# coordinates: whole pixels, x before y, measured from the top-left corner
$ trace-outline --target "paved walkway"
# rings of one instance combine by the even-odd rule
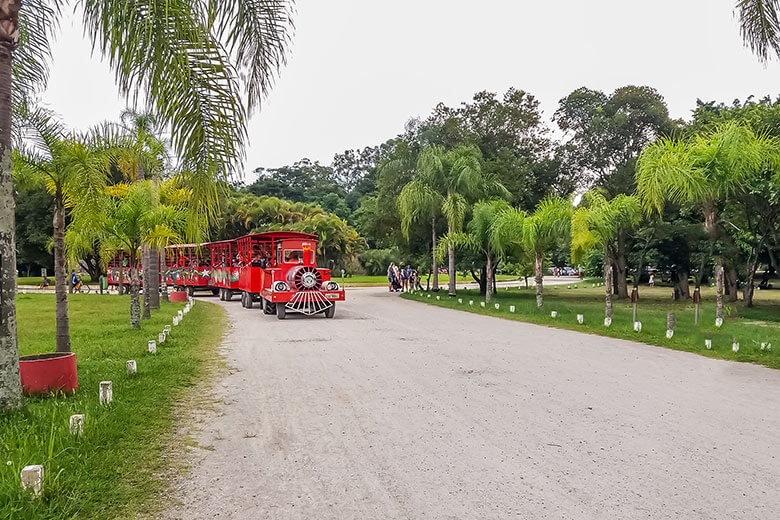
[[[234,302],[213,302],[227,306],[233,327],[221,350],[235,371],[216,384],[216,394],[223,404],[203,422],[192,455],[192,473],[176,484],[171,501],[182,503],[166,512],[170,519],[492,519],[496,518],[557,519],[780,519],[780,372],[761,367],[709,359],[692,354],[408,302],[380,289],[351,289],[334,318],[291,318],[281,321]]]

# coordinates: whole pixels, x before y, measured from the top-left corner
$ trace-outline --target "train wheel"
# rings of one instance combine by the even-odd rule
[[[233,291],[229,289],[225,289],[225,301],[232,301],[233,293]]]
[[[253,308],[253,301],[252,294],[247,292],[246,295],[246,308],[250,309]]]
[[[264,299],[262,303],[262,307],[264,311],[264,313],[270,315],[275,314],[276,310],[276,305]]]
[[[219,299],[220,301],[224,301],[224,291],[223,289],[219,289]]]
[[[218,288],[213,288],[212,291],[212,295],[216,296],[217,295],[220,293],[220,289]]]
[[[286,315],[286,307],[282,304],[277,304],[276,307],[276,313],[277,319],[281,320],[285,319]]]
[[[193,286],[189,286],[188,288],[187,286],[187,292],[189,296],[193,296],[194,294],[194,288]]]
[[[335,314],[335,303],[323,312],[326,318],[333,318]]]
[[[243,308],[247,308],[246,307],[245,299],[246,293],[242,291],[241,296],[241,304]]]

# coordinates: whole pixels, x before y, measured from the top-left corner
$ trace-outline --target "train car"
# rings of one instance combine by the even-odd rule
[[[225,241],[211,242],[204,245],[209,252],[211,264],[212,287],[218,288],[219,292],[220,300],[231,301],[233,295],[240,292],[239,285],[239,269],[237,257],[238,253],[236,240],[223,240]]]
[[[212,272],[210,256],[204,244],[177,244],[166,247],[166,271],[168,275],[166,283],[174,286],[179,290],[186,290],[191,296],[196,291],[210,291],[215,295],[219,293],[219,289],[212,286]]]
[[[266,314],[275,314],[278,319],[284,319],[289,312],[311,315],[322,313],[327,319],[335,316],[335,302],[345,300],[344,292],[337,282],[331,280],[329,269],[316,266],[317,236],[305,233],[281,231],[247,235],[236,239],[239,280],[238,286],[242,293],[241,301],[244,307],[251,307],[258,301]]]
[[[128,292],[130,287],[130,269],[129,265],[130,260],[128,254],[122,250],[119,250],[108,263],[107,268],[107,285],[119,287],[121,284]],[[141,264],[141,258],[139,252],[137,263],[139,278],[139,286],[143,287],[143,270]]]

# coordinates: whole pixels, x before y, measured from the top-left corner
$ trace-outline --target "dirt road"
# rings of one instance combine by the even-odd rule
[[[780,372],[756,366],[713,360],[691,354],[454,311],[402,300],[380,289],[353,289],[333,320],[318,318],[278,320],[241,307],[238,302],[225,303],[235,324],[222,350],[235,372],[217,384],[216,395],[224,401],[196,435],[199,446],[192,449],[192,473],[176,484],[168,519],[493,519],[497,518],[558,519],[780,519]]]

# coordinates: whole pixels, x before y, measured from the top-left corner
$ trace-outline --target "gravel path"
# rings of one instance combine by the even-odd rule
[[[296,317],[281,321],[241,307],[239,302],[225,303],[234,326],[222,349],[234,371],[216,385],[219,412],[208,417],[196,435],[191,474],[175,484],[168,519],[493,519],[497,518],[558,519],[780,519],[780,372],[756,366],[713,360],[687,353],[406,302],[380,289],[350,289],[334,320]]]

